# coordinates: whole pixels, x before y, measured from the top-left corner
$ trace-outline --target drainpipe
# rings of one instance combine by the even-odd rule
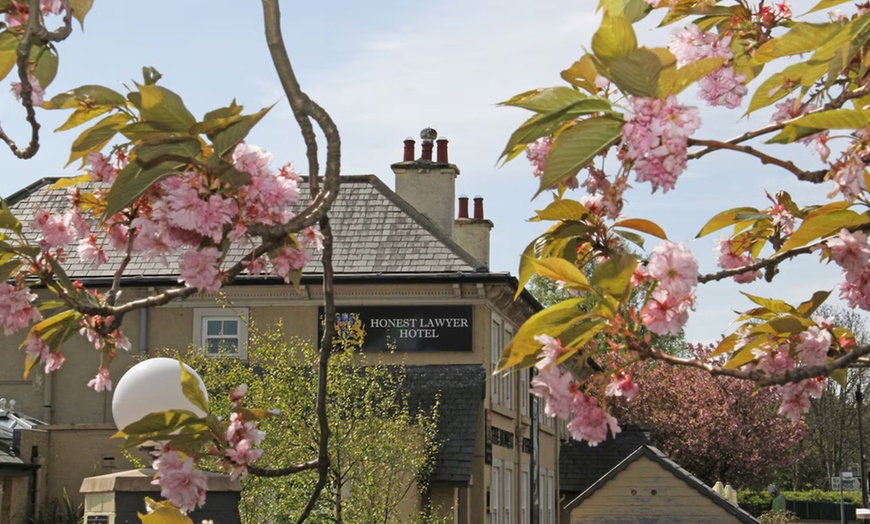
[[[530,496],[531,500],[530,509],[530,524],[541,524],[539,517],[541,497],[539,482],[540,466],[539,462],[540,460],[539,449],[540,445],[539,438],[538,397],[530,393],[529,398],[531,425],[530,429],[532,452],[530,458]],[[529,384],[531,384],[531,379],[537,374],[535,368],[530,368]]]
[[[53,409],[52,405],[53,393],[53,373],[43,373],[44,381],[44,396],[42,420],[50,425],[52,421],[52,413]]]
[[[139,353],[140,357],[144,357],[147,353],[148,335],[147,331],[148,329],[148,308],[142,308],[140,311],[139,340]]]

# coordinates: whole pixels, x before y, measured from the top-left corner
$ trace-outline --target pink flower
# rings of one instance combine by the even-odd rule
[[[241,384],[231,392],[231,403],[238,404],[247,393],[248,386],[245,384]]]
[[[25,351],[31,359],[36,359],[43,360],[47,359],[50,352],[50,348],[43,339],[38,336],[30,336],[27,340]]]
[[[858,154],[853,151],[846,155],[845,159],[836,161],[832,166],[833,180],[835,184],[835,192],[841,193],[846,200],[851,202],[866,189],[866,183],[864,174],[867,166]]]
[[[233,162],[236,168],[240,171],[246,172],[257,177],[266,176],[271,176],[269,169],[269,165],[272,160],[272,154],[256,146],[243,143],[239,143],[233,151]]]
[[[574,398],[572,406],[573,418],[567,425],[567,429],[575,440],[588,442],[589,446],[596,446],[607,438],[608,428],[614,437],[621,431],[615,418],[600,408],[596,399],[585,395],[581,393],[577,393]]]
[[[118,170],[110,164],[106,157],[102,153],[91,151],[86,158],[86,170],[91,176],[91,180],[111,183],[117,175]]]
[[[734,269],[746,266],[757,261],[749,255],[745,255],[739,256],[733,253],[733,241],[726,237],[720,237],[717,241],[720,253],[717,262],[720,267],[724,269]],[[749,283],[761,277],[761,270],[747,271],[732,276],[732,280],[738,283]]]
[[[780,388],[783,399],[780,407],[778,413],[785,416],[794,422],[800,421],[801,416],[809,410],[810,406],[810,398],[820,398],[824,390],[825,377],[816,377],[818,378],[808,379],[795,383],[790,383],[785,385]]]
[[[59,214],[49,214],[46,210],[41,210],[36,212],[32,226],[41,230],[40,246],[45,253],[56,248],[65,248],[73,239],[75,231],[71,226],[69,218],[63,216]]]
[[[567,350],[561,345],[560,341],[548,335],[544,334],[542,335],[537,335],[534,337],[535,341],[541,344],[542,346],[539,356],[539,360],[536,364],[537,369],[544,369],[556,364],[559,358]]]
[[[689,24],[684,28],[673,33],[670,37],[668,47],[677,59],[678,66],[682,66],[704,58],[721,57],[730,59],[734,56],[730,49],[731,36],[719,37],[716,33],[702,31],[696,24]]]
[[[307,253],[303,250],[294,247],[286,244],[271,260],[273,267],[272,274],[283,278],[289,283],[291,271],[295,270],[298,271],[303,268],[307,260]]]
[[[840,298],[846,301],[853,308],[858,307],[865,310],[870,310],[870,270],[866,269],[862,273],[844,272],[845,280],[839,284],[840,294]]]
[[[665,241],[654,249],[653,254],[647,266],[647,274],[659,280],[659,288],[666,291],[677,300],[681,299],[689,295],[697,284],[699,275],[698,264],[691,252],[684,248],[682,244],[675,244],[669,241]]]
[[[322,251],[323,247],[323,234],[319,230],[312,227],[308,227],[305,231],[304,235],[308,246],[312,247],[318,251]]]
[[[96,245],[97,240],[94,235],[90,235],[89,237],[80,241],[78,246],[77,251],[82,262],[89,264],[96,268],[107,262],[107,255],[101,246]]]
[[[711,106],[724,106],[730,109],[733,109],[739,106],[744,96],[748,93],[748,89],[743,84],[746,80],[747,76],[741,73],[736,73],[734,69],[730,67],[721,67],[702,78],[699,82],[699,97],[704,100]]]
[[[539,370],[537,375],[531,381],[530,393],[545,400],[545,406],[544,411],[547,416],[568,419],[570,415],[572,396],[571,389],[574,377],[568,372],[562,374],[556,365]]]
[[[701,127],[697,109],[679,105],[672,94],[665,99],[634,97],[629,98],[630,106],[622,130],[623,150],[621,154],[623,161],[632,162],[639,182],[650,181],[654,192],[661,187],[664,193],[674,188],[677,177],[685,170],[687,159],[687,140],[691,133]]]
[[[179,281],[183,282],[189,287],[196,288],[201,291],[214,293],[220,290],[222,284],[219,266],[220,251],[213,247],[206,247],[199,250],[189,250],[181,256],[179,267],[180,275]]]
[[[674,297],[664,290],[654,290],[641,312],[641,319],[644,325],[653,333],[661,335],[668,334],[678,334],[688,319],[688,309],[692,304],[694,297],[690,295],[681,300]]]
[[[204,473],[194,468],[194,460],[190,457],[183,457],[180,452],[169,450],[163,450],[153,465],[156,471],[156,478],[152,483],[161,487],[161,496],[167,499],[179,508],[189,512],[205,504],[207,489],[207,480]]]
[[[606,396],[624,397],[630,401],[636,396],[639,390],[638,386],[632,379],[631,374],[620,373],[615,373],[612,381],[607,385],[605,392]]]
[[[243,262],[248,272],[252,275],[261,275],[267,271],[268,267],[268,262],[265,256],[260,256],[253,260],[249,257]]]
[[[64,355],[59,352],[50,352],[47,359],[43,360],[45,367],[45,372],[48,373],[59,370],[62,366],[65,360]]]
[[[840,230],[837,236],[827,240],[826,244],[830,252],[830,258],[843,268],[847,272],[860,275],[867,266],[870,261],[870,245],[868,245],[867,237],[865,233],[859,231],[851,232],[844,228]]]
[[[801,342],[796,347],[796,351],[800,358],[802,363],[809,366],[824,365],[827,361],[828,352],[832,344],[833,337],[828,329],[821,329],[817,326],[812,326],[800,335]]]
[[[68,8],[68,4],[67,0],[40,0],[41,7],[41,11],[45,14],[53,14],[58,15]]]
[[[87,386],[93,388],[97,392],[112,391],[112,381],[109,376],[109,372],[108,368],[101,368],[95,378],[88,382]]]
[[[28,80],[31,87],[31,95],[30,99],[33,106],[41,106],[44,101],[44,91],[36,77],[29,73]],[[12,91],[17,101],[21,101],[22,86],[22,82],[12,82]]]
[[[529,161],[533,167],[533,172],[534,176],[539,178],[543,175],[545,168],[548,154],[552,144],[551,138],[548,136],[544,136],[526,145],[526,154]]]
[[[16,332],[31,323],[41,320],[42,317],[37,308],[32,305],[33,301],[37,299],[37,295],[33,293],[26,287],[18,289],[13,286],[6,283],[0,283],[0,325],[3,328],[4,334],[9,335]]]

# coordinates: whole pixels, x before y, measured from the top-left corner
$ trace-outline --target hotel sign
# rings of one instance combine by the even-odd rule
[[[472,351],[472,305],[448,306],[440,306],[342,306],[336,308],[339,319],[351,317],[361,325],[364,332],[362,350],[366,352],[380,352],[394,350],[400,352],[458,351]],[[319,307],[319,317],[323,318],[323,308]]]

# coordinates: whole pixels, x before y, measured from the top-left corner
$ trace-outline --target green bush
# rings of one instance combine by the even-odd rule
[[[769,493],[765,490],[760,491],[746,490],[738,492],[738,502],[741,508],[753,515],[757,517],[771,509],[772,505],[772,499]],[[824,491],[817,489],[805,491],[788,491],[782,492],[783,496],[788,500],[795,501],[806,501],[839,503],[840,499],[840,491]],[[843,498],[846,503],[852,503],[859,507],[862,507],[862,497],[860,491],[843,491]]]

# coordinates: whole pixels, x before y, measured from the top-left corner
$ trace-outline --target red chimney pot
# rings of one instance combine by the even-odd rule
[[[437,162],[442,163],[448,163],[448,140],[444,137],[439,137],[436,142],[437,144]]]
[[[414,161],[415,147],[415,140],[409,137],[404,140],[404,144],[403,161],[406,162]]]
[[[459,209],[458,218],[463,219],[469,219],[468,208],[468,197],[464,195],[459,197]]]
[[[480,196],[476,196],[473,200],[474,205],[473,216],[474,220],[484,220],[483,202],[483,198]]]

